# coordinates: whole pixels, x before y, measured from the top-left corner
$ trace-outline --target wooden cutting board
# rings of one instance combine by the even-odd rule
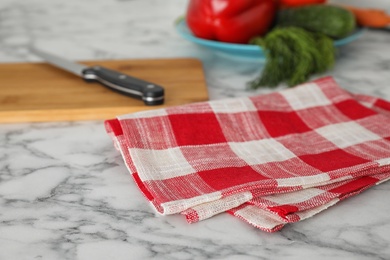
[[[160,85],[165,88],[165,101],[163,105],[155,106],[145,106],[143,102],[114,92],[97,83],[88,83],[74,75],[45,63],[12,63],[0,64],[0,73],[1,77],[0,88],[0,123],[59,121],[90,120],[110,119],[118,115],[145,110],[209,100],[202,65],[199,60],[190,58],[180,58],[178,59],[115,60],[107,61],[79,62],[88,65],[101,65]]]

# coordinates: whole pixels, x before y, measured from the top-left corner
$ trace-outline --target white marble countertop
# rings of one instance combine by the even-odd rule
[[[225,213],[197,224],[187,224],[181,216],[158,216],[136,188],[110,138],[106,135],[102,121],[79,122],[4,124],[0,125],[0,259],[76,259],[80,260],[117,259],[352,259],[390,259],[390,183],[382,184],[343,202],[310,219],[287,226],[279,232],[270,234],[259,230]],[[40,61],[26,49],[32,43],[75,60],[174,57],[197,57],[203,61],[211,99],[257,94],[275,90],[264,89],[253,92],[245,91],[245,82],[255,77],[261,69],[261,64],[231,59],[211,52],[181,39],[173,29],[173,21],[185,11],[186,1],[164,0],[65,0],[0,0],[0,62]],[[345,88],[352,91],[390,98],[390,32],[367,31],[360,39],[340,49],[336,67],[329,73]],[[373,6],[383,8],[390,12],[390,3],[386,0],[368,2]],[[353,3],[369,4],[362,0]]]

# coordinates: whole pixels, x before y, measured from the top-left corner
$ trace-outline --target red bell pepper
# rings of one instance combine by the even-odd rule
[[[247,43],[252,37],[264,35],[269,29],[274,19],[277,8],[277,3],[273,0],[190,0],[187,11],[186,21],[189,28],[195,36],[206,39],[232,43]]]

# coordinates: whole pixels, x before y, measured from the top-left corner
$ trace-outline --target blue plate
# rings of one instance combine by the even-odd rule
[[[258,59],[265,59],[264,52],[262,48],[256,45],[242,44],[237,44],[227,43],[209,40],[202,39],[197,37],[192,34],[183,18],[176,23],[176,29],[181,36],[186,39],[190,41],[200,45],[217,51],[226,54],[233,55],[245,58]],[[355,40],[361,36],[365,29],[357,29],[354,33],[345,38],[334,41],[334,46],[338,47],[349,43]]]

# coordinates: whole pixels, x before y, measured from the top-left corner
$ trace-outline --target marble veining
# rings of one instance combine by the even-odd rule
[[[271,234],[260,231],[225,213],[193,225],[187,224],[182,216],[160,216],[154,211],[134,185],[118,152],[114,150],[110,138],[106,135],[102,121],[5,124],[0,125],[0,260],[37,259],[75,259],[79,260],[122,259],[360,259],[390,259],[390,205],[387,198],[390,194],[390,183],[384,183],[341,203],[310,219],[287,226],[279,232]],[[28,47],[32,44],[66,56],[73,60],[91,60],[170,57],[195,57],[202,60],[211,99],[252,95],[274,91],[275,89],[246,90],[245,84],[259,74],[263,66],[262,62],[243,60],[217,54],[181,39],[174,30],[173,21],[185,12],[186,1],[130,0],[61,1],[57,0],[0,0],[0,62],[32,62],[41,60],[29,52]],[[331,75],[345,88],[351,91],[390,98],[390,33],[367,30],[359,40],[339,49],[337,65],[325,75]],[[377,1],[353,1],[357,5],[371,5],[390,11],[388,0]]]

